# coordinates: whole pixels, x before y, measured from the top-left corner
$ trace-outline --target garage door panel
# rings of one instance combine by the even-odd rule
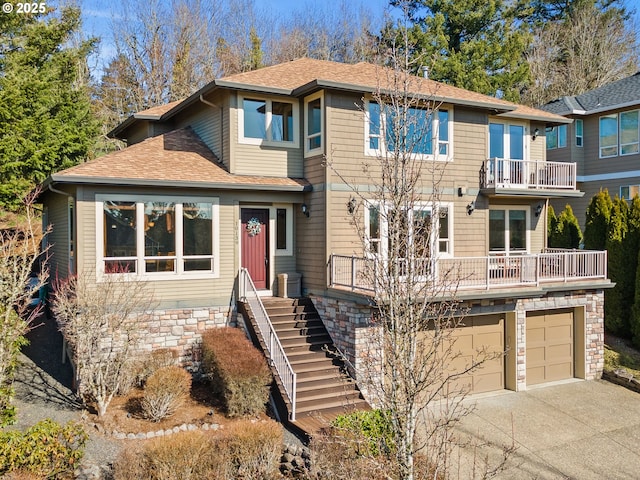
[[[538,312],[534,314],[527,314],[526,337],[526,366],[527,384],[531,385],[565,379],[573,377],[574,359],[574,341],[573,312],[569,310],[559,310],[561,311]]]
[[[472,389],[474,393],[480,393],[498,390],[504,388],[503,380],[504,376],[502,369],[498,372],[481,373],[473,376],[474,383]]]

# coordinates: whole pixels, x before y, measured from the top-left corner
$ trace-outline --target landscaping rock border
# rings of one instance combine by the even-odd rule
[[[160,429],[155,431],[141,432],[136,433],[128,432],[122,432],[115,430],[107,431],[101,424],[93,423],[88,424],[104,435],[110,436],[118,440],[142,440],[172,435],[172,434],[186,431],[205,430],[205,431],[223,429],[225,426],[215,423],[204,423],[200,425],[190,424],[185,423],[181,425],[166,429]]]
[[[617,369],[613,371],[603,371],[602,378],[608,381],[627,388],[640,394],[640,379],[636,378],[631,374],[621,369]]]

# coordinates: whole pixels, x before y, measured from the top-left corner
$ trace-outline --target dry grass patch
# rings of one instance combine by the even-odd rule
[[[631,346],[631,342],[609,334],[605,334],[605,371],[613,371],[617,369],[622,369],[631,374],[636,378],[640,378],[640,352]]]

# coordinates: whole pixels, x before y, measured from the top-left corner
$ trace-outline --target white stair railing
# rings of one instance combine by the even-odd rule
[[[249,304],[267,351],[267,355],[270,362],[274,366],[291,406],[289,419],[295,422],[296,414],[296,375],[286,355],[257,291],[249,273],[246,268],[242,268],[240,272],[240,295],[242,300]]]

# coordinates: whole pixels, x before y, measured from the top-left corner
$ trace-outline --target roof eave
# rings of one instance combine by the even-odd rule
[[[312,185],[306,185],[249,184],[237,183],[213,182],[169,181],[149,179],[125,178],[110,178],[98,177],[61,175],[53,174],[43,182],[43,186],[51,185],[55,183],[66,184],[116,185],[119,186],[140,186],[159,187],[212,189],[223,190],[245,190],[249,191],[262,190],[288,192],[306,192],[312,190]]]
[[[503,115],[511,118],[515,118],[527,120],[537,121],[552,125],[567,124],[573,123],[573,119],[564,117],[558,115],[555,117],[548,117],[541,115],[532,115],[524,114],[513,112],[507,112]]]

